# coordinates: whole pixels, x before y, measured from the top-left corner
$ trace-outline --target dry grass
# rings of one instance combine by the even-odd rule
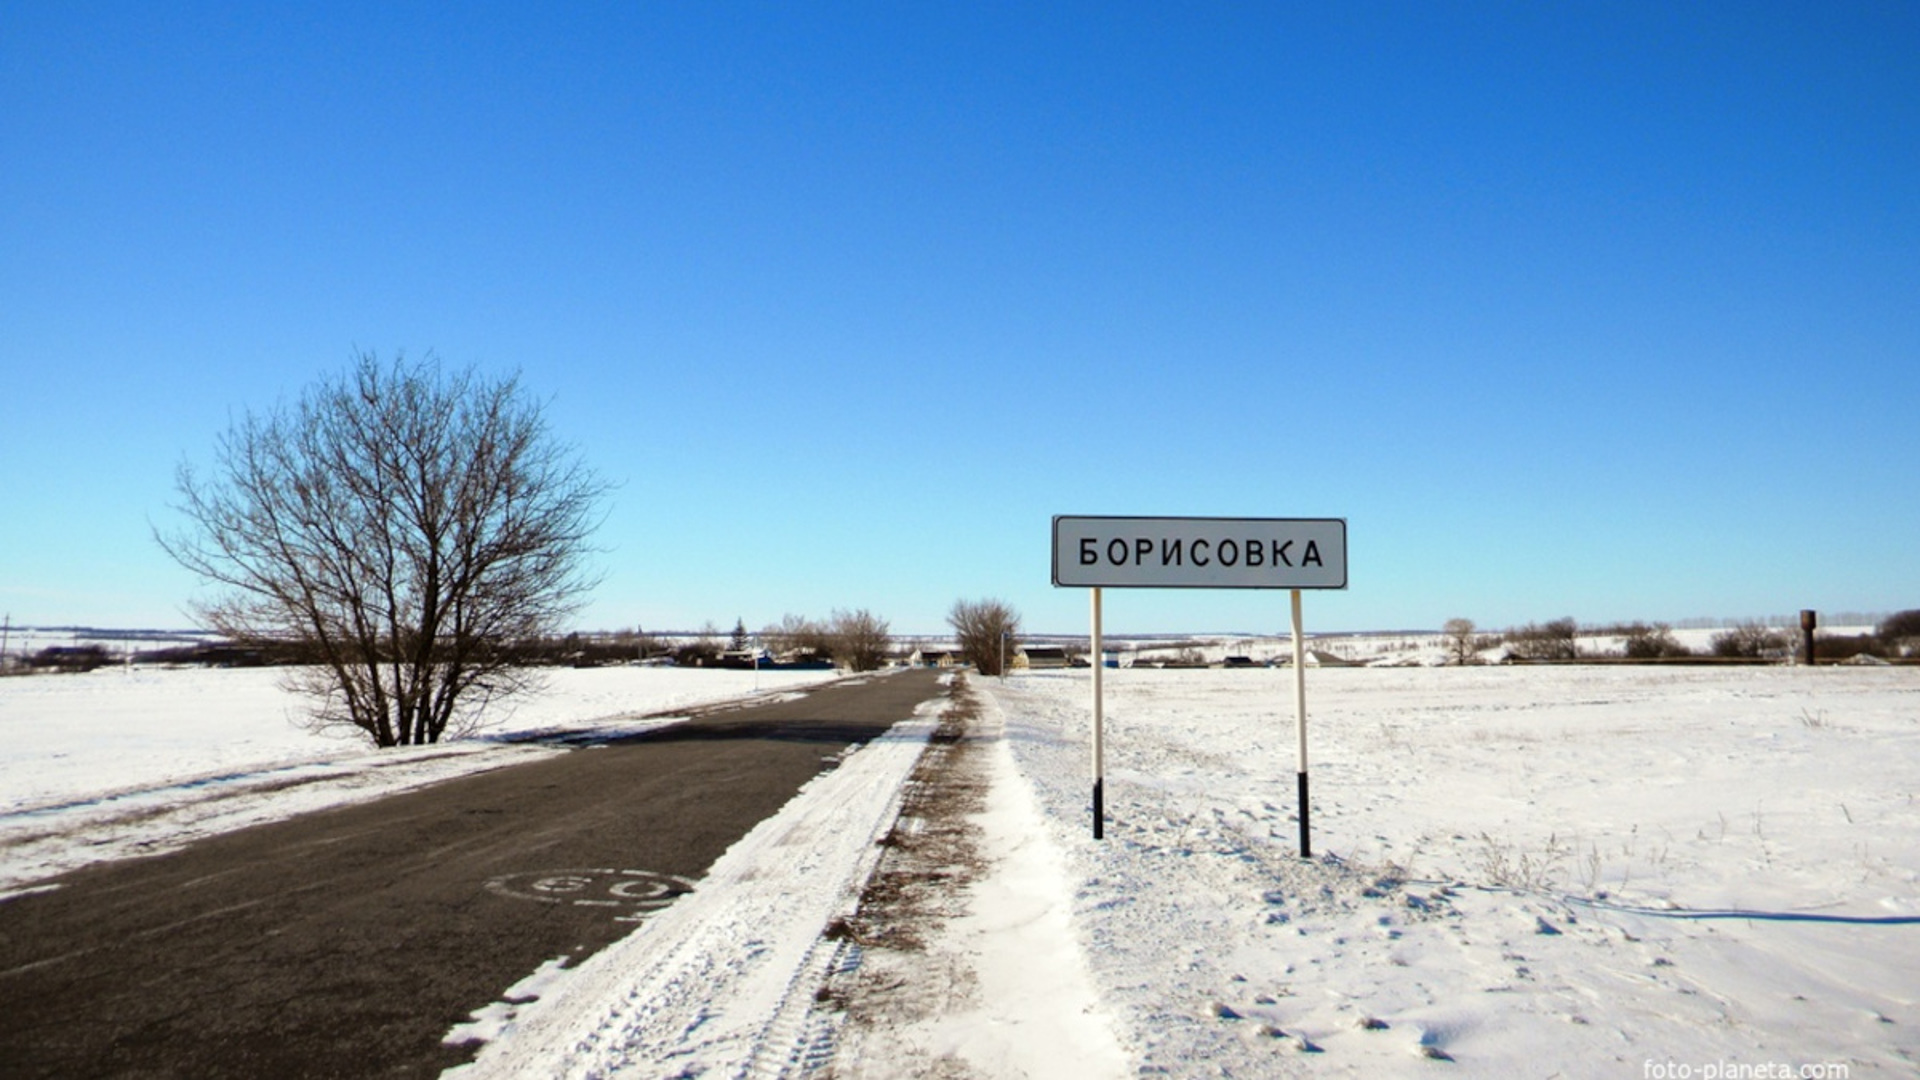
[[[879,842],[886,850],[864,889],[855,913],[828,926],[829,939],[847,938],[866,949],[879,947],[912,950],[924,948],[924,930],[930,920],[957,914],[959,893],[976,878],[984,865],[978,850],[977,831],[969,820],[984,804],[986,780],[968,759],[978,750],[969,730],[978,716],[977,704],[962,679],[955,682],[950,703],[905,787],[900,813],[892,829]]]
[[[892,829],[879,842],[884,849],[852,915],[832,921],[825,934],[829,939],[849,941],[861,949],[859,965],[831,977],[816,995],[820,1007],[841,1012],[847,1025],[842,1036],[856,1042],[964,1004],[977,994],[977,982],[964,957],[944,955],[929,947],[942,923],[965,912],[969,887],[987,869],[973,818],[984,806],[989,782],[981,737],[974,730],[979,714],[977,702],[961,677],[952,686],[950,703],[906,785],[899,815]],[[967,1069],[955,1060],[893,1061],[893,1074],[945,1078],[965,1075]],[[874,1064],[841,1061],[829,1070],[829,1075],[865,1075],[863,1068]]]

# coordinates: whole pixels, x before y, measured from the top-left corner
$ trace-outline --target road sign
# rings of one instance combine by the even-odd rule
[[[1301,857],[1311,858],[1304,636],[1300,599],[1302,589],[1345,589],[1347,585],[1346,519],[1103,517],[1061,515],[1053,518],[1052,580],[1055,585],[1091,589],[1093,839],[1104,838],[1104,711],[1102,639],[1103,588],[1261,588],[1290,590],[1297,741],[1297,791]]]
[[[1347,588],[1346,520],[1337,518],[1301,519],[1237,518],[1108,517],[1062,515],[1053,519],[1053,584],[1068,587],[1338,589]]]

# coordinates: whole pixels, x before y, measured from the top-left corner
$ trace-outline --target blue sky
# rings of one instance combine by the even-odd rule
[[[1038,630],[1082,630],[1086,596],[1049,585],[1049,520],[1055,513],[1348,518],[1351,588],[1307,597],[1310,629],[1426,628],[1458,615],[1492,626],[1572,615],[1584,621],[1920,607],[1920,514],[1910,443],[1920,391],[1920,14],[1913,4],[912,5],[0,4],[0,13],[0,604],[17,623],[181,627],[196,584],[153,545],[150,527],[172,528],[175,466],[209,462],[217,433],[372,348],[521,374],[559,435],[613,482],[586,628],[685,628],[865,606],[905,633],[937,630],[955,598],[1003,597]],[[1272,630],[1286,623],[1284,594],[1152,591],[1108,596],[1109,631]]]

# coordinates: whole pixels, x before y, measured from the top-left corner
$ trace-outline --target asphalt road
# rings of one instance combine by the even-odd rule
[[[933,672],[916,671],[827,686],[796,700],[716,712],[649,735],[439,784],[419,791],[224,835],[169,855],[92,867],[58,879],[61,888],[0,902],[0,1076],[190,1076],[194,1077],[431,1076],[469,1056],[440,1044],[451,1027],[556,956],[577,961],[617,939],[704,871],[729,845],[778,809],[833,756],[882,732],[940,691]]]

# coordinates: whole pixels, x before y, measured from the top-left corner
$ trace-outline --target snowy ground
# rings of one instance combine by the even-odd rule
[[[966,913],[931,929],[930,954],[953,954],[990,993],[973,1009],[891,1037],[946,1047],[945,1075],[1005,1076],[1059,1056],[1009,1044],[1049,1036],[1048,1016],[1077,1017],[1086,1075],[1363,1076],[1897,1076],[1920,1066],[1920,672],[1909,668],[1523,668],[1310,670],[1314,861],[1298,859],[1289,670],[1107,671],[1107,837],[1088,838],[1088,671],[979,680],[993,789],[979,828],[989,871],[963,898]],[[829,918],[848,913],[934,716],[927,712],[825,774],[721,859],[696,891],[573,971],[551,964],[451,1036],[490,1039],[472,1075],[822,1075],[832,1073],[839,1021],[813,991],[860,955],[820,936]],[[269,728],[286,708],[258,673],[138,672],[0,680],[0,867],[16,887],[58,862],[45,852],[93,840],[102,795],[128,790],[175,807],[143,842],[163,845],[230,822],[199,821],[197,777],[320,767],[370,780],[404,757],[322,745],[290,727],[228,760],[233,731]],[[517,727],[591,723],[664,707],[635,673],[584,672],[514,720]],[[266,806],[306,797],[317,781],[228,801]],[[495,760],[538,751],[491,742],[441,749]],[[136,778],[145,759],[177,761],[159,780]]]
[[[1088,840],[1087,674],[1032,674],[986,685],[1004,713],[1009,746],[1068,862],[1076,930],[1102,1000],[1141,1071],[1174,1075],[1413,1075],[1444,1055],[1476,1076],[1644,1076],[1649,1062],[1689,1067],[1697,1078],[1714,1064],[1848,1066],[1852,1076],[1911,1075],[1920,1064],[1920,675],[1909,669],[1557,668],[1329,669],[1309,674],[1316,862],[1298,860],[1290,671],[1132,671],[1107,673],[1107,840]]]

